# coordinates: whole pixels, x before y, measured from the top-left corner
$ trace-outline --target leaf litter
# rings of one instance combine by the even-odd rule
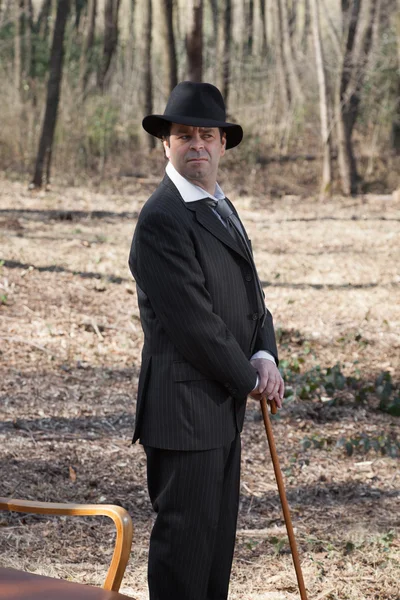
[[[286,196],[274,199],[257,196],[240,197],[236,204],[249,231],[269,307],[273,313],[288,390],[284,410],[274,419],[273,426],[309,598],[333,600],[398,600],[400,575],[400,481],[397,442],[400,436],[399,417],[379,409],[394,403],[399,389],[400,338],[399,201],[394,197],[367,196],[323,202],[313,197]],[[126,262],[138,211],[151,190],[143,186],[102,189],[56,189],[46,194],[28,193],[22,184],[1,180],[0,271],[0,495],[58,502],[104,502],[124,505],[132,516],[135,530],[131,558],[120,590],[139,600],[147,599],[146,568],[148,541],[153,519],[145,482],[145,459],[141,446],[131,444],[142,338],[135,291]],[[231,584],[231,600],[291,600],[299,596],[266,439],[257,402],[249,401],[243,437],[242,478],[237,540]],[[113,526],[106,518],[71,518],[13,514],[0,515],[1,564],[101,586],[112,554]]]

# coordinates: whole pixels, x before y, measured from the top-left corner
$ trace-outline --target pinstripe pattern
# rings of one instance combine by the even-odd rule
[[[255,385],[256,373],[249,361],[251,354],[260,349],[267,350],[278,359],[271,315],[268,311],[265,325],[261,328],[258,318],[257,291],[252,266],[246,254],[204,202],[184,203],[175,186],[167,176],[142,209],[132,243],[129,264],[137,284],[140,315],[145,336],[139,384],[134,442],[138,439],[145,445],[173,450],[202,450],[220,447],[232,441],[237,431],[242,430],[246,398]]]
[[[208,451],[182,452],[161,450],[145,446],[147,457],[149,494],[157,517],[151,536],[148,572],[150,600],[222,600],[227,598],[231,565],[233,556],[238,505],[240,470],[240,437],[238,433],[232,443],[224,447]]]
[[[150,600],[226,600],[235,539],[240,473],[240,432],[243,425],[246,397],[256,384],[256,373],[248,359],[259,349],[267,350],[278,359],[271,313],[267,311],[265,323],[261,327],[255,268],[245,248],[234,239],[220,220],[203,201],[185,203],[167,175],[159,187],[142,209],[132,243],[129,264],[137,285],[139,306],[144,338],[138,393],[134,442],[139,438],[147,453],[149,494],[157,516],[151,537],[149,560],[149,580]]]

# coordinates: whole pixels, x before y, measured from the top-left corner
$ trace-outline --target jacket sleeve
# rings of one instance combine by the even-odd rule
[[[277,367],[279,365],[279,361],[277,348],[272,315],[266,307],[266,317],[265,322],[263,327],[259,329],[255,342],[253,350],[253,354],[260,350],[265,350],[269,352],[274,356]]]
[[[263,327],[258,330],[253,350],[253,354],[260,350],[266,350],[274,356],[277,367],[279,363],[278,354],[275,335],[272,315],[266,307],[266,318]],[[230,201],[230,204],[241,224],[245,232],[248,240],[247,231],[242,223],[234,205]]]
[[[203,272],[195,254],[195,250],[189,232],[170,214],[160,212],[147,214],[138,224],[135,234],[129,262],[131,270],[139,286],[147,295],[156,315],[171,341],[181,354],[197,369],[211,379],[217,380],[227,388],[231,395],[240,399],[246,396],[254,389],[256,382],[256,372],[223,320],[214,312],[211,298],[206,288]]]

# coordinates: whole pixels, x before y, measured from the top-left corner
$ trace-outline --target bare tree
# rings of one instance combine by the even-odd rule
[[[400,155],[400,0],[397,0],[397,9],[395,17],[396,34],[397,42],[397,51],[398,67],[396,77],[397,80],[396,85],[397,94],[396,95],[396,101],[394,115],[392,124],[391,139],[392,147],[396,154],[396,155]]]
[[[219,31],[219,0],[210,0],[210,4],[212,16],[212,23],[214,42],[215,47],[216,49],[218,45]]]
[[[87,4],[88,0],[74,0],[75,10],[75,15],[74,26],[76,30],[78,30],[80,25],[82,12],[85,8]]]
[[[3,25],[7,20],[9,16],[10,8],[12,0],[3,0],[0,4],[0,28],[4,26]]]
[[[32,186],[39,189],[42,185],[43,179],[43,172],[46,162],[46,180],[48,185],[50,182],[50,172],[52,149],[58,109],[61,87],[63,69],[64,49],[64,39],[67,20],[70,9],[70,0],[57,0],[57,9],[51,53],[50,66],[50,71],[47,90],[46,108],[41,135]]]
[[[342,8],[345,37],[345,45],[336,102],[336,110],[338,145],[338,159],[343,193],[347,195],[353,195],[357,193],[359,180],[355,155],[353,148],[352,134],[358,117],[362,89],[364,81],[369,52],[371,47],[373,26],[376,9],[376,0],[370,0],[366,22],[358,30],[361,7],[361,0],[342,0]]]
[[[144,61],[145,65],[144,78],[144,104],[145,114],[151,114],[153,111],[153,87],[152,64],[152,29],[153,23],[152,4],[152,0],[145,0],[144,4],[145,8],[145,15],[143,35],[144,35]],[[155,138],[148,134],[147,138],[150,151],[155,147]]]
[[[321,133],[323,148],[323,169],[321,187],[322,194],[326,194],[331,189],[332,177],[331,160],[332,154],[330,128],[329,127],[329,112],[326,79],[326,75],[324,65],[323,52],[321,40],[321,32],[320,23],[317,0],[310,0],[310,5],[312,17],[312,24],[316,62],[319,91],[320,106]]]
[[[37,103],[36,83],[37,73],[37,63],[38,47],[40,40],[46,40],[49,33],[49,28],[48,24],[51,12],[52,0],[43,0],[36,21],[34,18],[32,0],[28,0],[29,7],[30,49],[30,61],[28,73],[29,77],[30,95],[30,100],[35,107]]]
[[[104,11],[104,25],[105,23],[104,35],[103,56],[101,65],[98,76],[98,86],[103,92],[106,84],[106,78],[109,72],[110,65],[118,44],[118,17],[120,5],[120,0],[106,0]]]
[[[79,76],[80,82],[79,87],[83,96],[85,95],[90,71],[90,60],[92,55],[95,37],[95,30],[97,11],[97,0],[88,0],[87,11],[87,32],[85,37],[80,59],[80,71]]]
[[[279,87],[284,111],[286,113],[292,103],[292,93],[289,78],[289,76],[284,47],[284,40],[282,22],[281,0],[278,0],[275,6],[275,20],[275,41],[276,63],[276,67],[280,81]]]
[[[32,35],[33,13],[33,7],[32,0],[24,0],[24,6],[23,4],[24,12],[23,19],[24,25],[23,32],[25,40],[24,41],[24,62],[23,71],[25,76],[29,77],[31,68],[32,42]]]
[[[290,33],[289,22],[289,17],[287,0],[277,0],[277,2],[279,13],[280,29],[282,40],[283,51],[291,92],[292,99],[302,100],[303,96],[298,75],[296,69]]]
[[[221,30],[220,33],[221,44],[220,65],[220,80],[219,85],[225,100],[226,106],[228,106],[229,93],[230,89],[230,70],[231,52],[232,30],[232,0],[223,0],[222,7],[223,14],[219,21]]]
[[[203,74],[203,0],[188,0],[187,4],[188,16],[188,28],[186,36],[186,46],[188,66],[188,80],[201,83]]]
[[[327,30],[337,56],[338,57],[342,57],[342,50],[341,37],[334,24],[329,13],[327,6],[327,0],[321,0],[321,7],[323,11],[324,16],[327,23]]]
[[[244,48],[245,46],[245,55],[250,56],[253,54],[254,40],[254,0],[244,0],[245,27],[244,31],[246,38]]]
[[[16,94],[18,101],[20,100],[21,84],[22,71],[21,60],[21,19],[21,15],[23,11],[23,4],[21,5],[19,0],[14,3],[14,21],[15,25],[14,48],[14,82]]]
[[[164,68],[165,76],[165,89],[169,92],[176,86],[178,81],[177,70],[177,62],[174,31],[173,20],[173,10],[174,4],[173,0],[160,0],[162,19],[162,33],[166,50],[163,54],[165,66]]]
[[[310,35],[311,22],[310,13],[310,0],[304,0],[304,16],[302,33],[301,38],[301,45],[304,53],[307,53]]]
[[[266,5],[266,0],[260,0],[261,28],[262,26],[262,54],[264,58],[267,55],[268,51],[267,24]]]

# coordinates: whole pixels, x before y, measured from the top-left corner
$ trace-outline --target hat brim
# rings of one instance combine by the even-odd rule
[[[242,141],[243,135],[243,130],[241,126],[237,124],[227,122],[217,121],[210,119],[199,118],[174,115],[149,115],[144,118],[142,122],[143,128],[150,134],[161,139],[163,135],[162,131],[166,123],[174,123],[196,127],[213,127],[222,128],[226,134],[226,150],[236,146]]]

